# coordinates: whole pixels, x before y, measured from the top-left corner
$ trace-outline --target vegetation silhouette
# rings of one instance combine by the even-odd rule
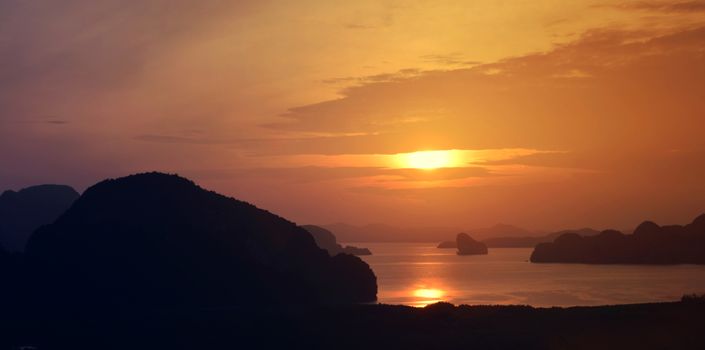
[[[25,188],[19,191],[4,191],[0,196],[0,243],[9,251],[23,251],[27,241],[34,230],[43,225],[51,223],[70,207],[70,205],[80,196],[73,188],[64,185],[40,185]]]
[[[332,257],[341,253],[356,255],[371,255],[372,253],[369,249],[353,246],[343,246],[337,242],[337,238],[331,231],[319,226],[313,225],[302,225],[301,227],[311,234],[318,246],[326,250]]]
[[[705,264],[705,214],[698,216],[692,223],[684,226],[678,225],[661,226],[649,221],[644,222],[637,227],[630,236],[614,230],[606,230],[595,236],[589,237],[581,236],[575,233],[568,233],[560,236],[551,243],[542,243],[536,246],[531,256],[531,261],[541,263],[559,262],[564,263],[613,264]]]

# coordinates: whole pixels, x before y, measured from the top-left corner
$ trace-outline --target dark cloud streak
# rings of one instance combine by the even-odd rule
[[[668,2],[664,1],[644,1],[620,4],[618,5],[601,5],[604,7],[610,7],[629,11],[638,10],[654,12],[671,13],[682,13],[705,12],[705,1],[697,1]]]

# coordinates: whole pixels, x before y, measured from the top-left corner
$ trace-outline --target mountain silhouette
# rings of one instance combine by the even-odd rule
[[[70,209],[53,223],[37,230],[28,242],[26,256],[44,276],[45,288],[52,288],[56,297],[83,305],[146,307],[239,307],[271,303],[303,304],[368,302],[376,300],[376,278],[369,266],[356,257],[344,254],[331,257],[316,245],[310,234],[293,223],[250,204],[203,189],[186,178],[159,173],[145,173],[101,182],[86,190]]]
[[[547,232],[538,231],[534,231],[508,224],[499,223],[489,227],[472,229],[471,232],[476,239],[483,241],[490,238],[499,237],[528,237],[545,235]]]
[[[433,227],[429,226],[413,227],[400,227],[383,224],[371,224],[358,226],[342,223],[334,223],[336,224],[317,225],[334,233],[338,240],[345,242],[433,242],[453,234],[461,230],[460,228],[448,227]]]
[[[25,188],[19,191],[4,191],[0,196],[0,243],[9,251],[23,251],[27,241],[34,230],[43,225],[51,223],[70,207],[79,195],[73,188],[63,185],[39,185]]]
[[[488,238],[481,241],[489,248],[532,248],[541,243],[546,243],[554,241],[558,237],[567,233],[575,233],[584,236],[593,236],[598,234],[601,232],[588,228],[582,228],[584,229],[572,230],[563,230],[540,236],[505,236]],[[442,241],[437,246],[437,248],[444,249],[453,249],[457,248],[457,243],[454,241]],[[515,227],[507,225],[495,225],[496,228],[506,227],[515,228]]]
[[[542,243],[536,246],[531,256],[531,262],[555,262],[605,264],[705,264],[705,214],[698,217],[690,224],[683,226],[677,225],[661,226],[649,221],[644,222],[637,227],[630,236],[614,230],[606,230],[595,236],[586,237],[573,233],[568,233],[560,236],[551,243]]]
[[[437,242],[447,237],[451,237],[457,232],[463,231],[461,227],[447,226],[442,226],[400,227],[383,224],[371,224],[359,226],[342,223],[324,225],[317,225],[334,233],[339,240],[346,242]],[[548,232],[538,231],[533,231],[512,225],[499,223],[489,227],[471,229],[474,238],[481,240],[496,237],[535,237],[544,235]]]
[[[560,236],[567,233],[575,233],[581,236],[593,236],[598,234],[601,232],[588,228],[582,228],[584,229],[570,230],[565,230],[554,232],[541,236],[510,236],[489,238],[481,241],[491,248],[521,248],[519,247],[532,248],[540,243],[550,243]]]
[[[334,256],[343,253],[354,255],[370,255],[372,254],[370,250],[366,248],[362,248],[354,246],[343,246],[337,242],[336,236],[331,231],[316,225],[302,225],[301,227],[311,234],[318,246],[326,250],[332,256]]]
[[[483,243],[475,240],[466,233],[459,233],[456,238],[457,254],[460,255],[484,255],[488,253],[487,246]]]

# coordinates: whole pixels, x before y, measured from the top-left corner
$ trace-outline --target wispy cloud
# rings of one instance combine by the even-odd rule
[[[463,54],[459,52],[452,52],[454,53],[442,54],[430,54],[421,56],[421,59],[427,62],[433,63],[445,66],[455,66],[457,69],[457,66],[472,66],[482,64],[482,62],[470,60]]]
[[[625,10],[637,10],[657,12],[689,13],[698,12],[705,12],[705,1],[699,0],[693,1],[638,1],[623,3],[615,5],[600,5],[606,7],[610,7]]]

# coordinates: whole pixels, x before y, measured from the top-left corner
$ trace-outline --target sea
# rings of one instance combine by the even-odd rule
[[[369,248],[374,255],[360,257],[371,266],[377,277],[378,289],[378,302],[386,304],[400,304],[420,307],[443,300],[455,304],[471,304],[499,305],[518,304],[539,307],[564,307],[658,302],[679,300],[684,294],[705,294],[705,265],[602,265],[547,263],[540,264],[528,262],[533,248],[489,248],[489,255],[458,256],[454,249],[437,249],[433,243],[366,243],[350,243],[348,244]]]

